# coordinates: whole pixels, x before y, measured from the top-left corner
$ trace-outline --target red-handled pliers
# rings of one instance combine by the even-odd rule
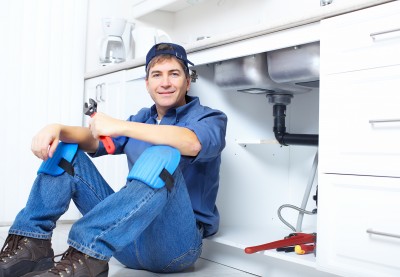
[[[89,104],[87,103],[84,104],[84,108],[83,108],[85,116],[86,115],[90,115],[88,116],[92,117],[96,114],[97,110],[97,102],[91,98],[89,100]],[[115,151],[115,146],[110,136],[100,136],[100,140],[101,140],[108,154],[113,154]]]
[[[289,236],[282,240],[279,240],[264,244],[263,245],[253,246],[245,248],[245,253],[250,254],[260,251],[278,248],[282,247],[293,246],[300,244],[315,243],[316,241],[316,233],[306,234],[308,233],[293,233],[289,235]]]

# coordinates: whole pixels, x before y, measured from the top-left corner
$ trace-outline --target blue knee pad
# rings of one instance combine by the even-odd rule
[[[173,147],[167,146],[161,145],[163,146],[153,146],[146,149],[141,155],[135,163],[130,171],[127,179],[130,181],[133,180],[138,180],[146,184],[155,189],[162,188],[165,184],[169,190],[173,187],[174,181],[172,175],[175,171],[179,164],[181,155],[179,151]]]
[[[73,144],[61,142],[58,145],[53,157],[48,159],[42,163],[37,173],[43,173],[54,176],[58,176],[67,171],[70,175],[74,175],[73,170],[71,163],[73,159],[76,154],[78,148],[78,144]]]

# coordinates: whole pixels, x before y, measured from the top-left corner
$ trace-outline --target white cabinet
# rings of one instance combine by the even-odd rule
[[[141,0],[137,1],[132,1],[132,14],[133,18],[137,18],[148,14],[157,10],[164,10],[170,12],[175,12],[185,8],[189,7],[197,2],[197,1],[174,0],[162,0],[154,1],[144,0]]]
[[[356,12],[350,13],[334,18],[322,21],[322,26],[324,30],[329,29],[329,31],[322,31],[321,36],[321,46],[325,60],[325,64],[321,68],[322,73],[326,74],[352,71],[362,69],[368,69],[385,66],[400,64],[400,56],[398,53],[398,44],[392,43],[400,39],[399,4],[394,2]]]
[[[400,97],[398,89],[400,85],[400,65],[383,67],[375,69],[355,71],[343,74],[334,74],[321,79],[321,99],[323,107],[321,111],[321,140],[320,144],[322,157],[320,164],[320,170],[325,173],[339,173],[369,175],[390,176],[400,177],[400,143]],[[400,46],[400,38],[398,46]]]
[[[398,261],[398,253],[400,245],[400,224],[398,217],[400,210],[400,205],[398,200],[400,196],[400,179],[396,178],[327,174],[323,174],[319,179],[320,184],[319,195],[319,211],[320,215],[318,219],[318,246],[317,261],[324,269],[343,276],[360,277],[374,276],[378,277],[391,276],[400,276],[400,265]]]
[[[126,113],[130,115],[135,114],[142,108],[147,107],[151,107],[154,103],[146,89],[145,78],[145,68],[146,67],[142,66],[137,68],[131,69],[126,71],[125,86],[125,90],[126,92],[124,96],[126,101],[127,107]]]
[[[396,1],[387,4],[325,20],[321,24],[321,52],[320,139],[320,152],[321,156],[320,169],[322,173],[337,173],[388,176],[400,176],[398,168],[400,164],[400,146],[396,142],[400,137],[400,98],[398,94],[398,88],[400,84],[400,56],[397,52],[400,46],[400,2]]]
[[[97,110],[100,112],[106,113],[111,116],[118,118],[122,117],[123,110],[120,104],[123,100],[124,95],[124,91],[125,71],[121,71],[91,79],[85,81],[85,95],[84,99],[86,103],[90,97],[97,102]],[[85,116],[83,121],[88,122],[89,117]]]
[[[400,97],[397,92],[400,82],[400,60],[397,52],[400,46],[400,2],[397,1],[325,20],[321,24],[321,66],[320,89],[320,138],[318,233],[317,265],[319,269],[343,276],[400,276],[397,254],[400,244],[400,225],[397,219],[400,208],[398,200],[400,193],[400,148],[398,142],[400,138]]]

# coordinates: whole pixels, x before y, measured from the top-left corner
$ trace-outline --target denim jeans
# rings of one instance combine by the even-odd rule
[[[202,244],[202,228],[196,221],[184,179],[178,167],[173,175],[175,182],[170,192],[164,187],[160,189],[154,189],[139,181],[133,180],[128,182],[118,192],[114,192],[100,174],[87,155],[79,149],[73,161],[75,175],[71,176],[66,172],[59,176],[53,176],[45,174],[38,174],[33,186],[25,208],[21,210],[10,229],[8,233],[43,239],[50,239],[57,220],[67,211],[71,198],[83,216],[72,225],[69,235],[68,244],[78,250],[90,256],[103,260],[108,260],[113,256],[123,264],[130,268],[147,270],[155,272],[178,272],[192,265],[201,254]]]

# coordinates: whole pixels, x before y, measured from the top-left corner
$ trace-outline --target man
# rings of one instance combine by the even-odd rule
[[[56,276],[108,276],[108,260],[113,256],[128,267],[156,272],[178,272],[194,264],[201,252],[203,238],[214,234],[218,231],[219,215],[215,204],[219,181],[219,171],[222,151],[224,147],[227,119],[223,113],[201,105],[198,98],[188,96],[187,92],[190,88],[189,61],[183,47],[170,43],[161,43],[152,47],[146,57],[146,87],[155,104],[150,108],[144,108],[126,121],[115,119],[99,112],[92,117],[89,128],[50,124],[43,129],[32,139],[32,152],[44,161],[33,185],[25,208],[20,211],[10,229],[9,234],[0,253],[0,277],[37,276],[45,277]],[[115,154],[126,154],[130,171],[126,185],[119,192],[114,192],[101,176],[84,151],[94,157],[108,154],[100,138],[110,136],[115,146]],[[51,235],[58,219],[67,209],[71,198],[84,216],[71,226],[68,240],[69,248],[55,264],[52,260]]]

